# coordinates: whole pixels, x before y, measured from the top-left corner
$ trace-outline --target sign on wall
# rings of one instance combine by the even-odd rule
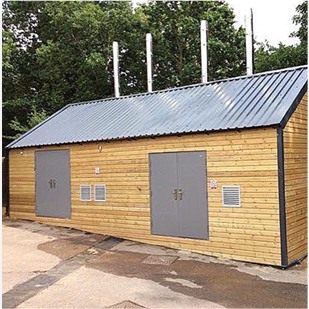
[[[210,183],[210,187],[212,190],[216,190],[217,188],[217,181],[215,180],[211,180]]]
[[[95,167],[95,175],[99,175],[100,173],[100,167]]]

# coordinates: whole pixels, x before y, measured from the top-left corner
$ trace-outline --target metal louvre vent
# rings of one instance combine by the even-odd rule
[[[226,207],[240,207],[240,186],[222,186],[222,198],[223,206]]]
[[[80,197],[81,201],[91,201],[91,186],[89,185],[81,185],[80,188]]]
[[[106,185],[95,185],[94,187],[95,197],[95,201],[106,201]]]

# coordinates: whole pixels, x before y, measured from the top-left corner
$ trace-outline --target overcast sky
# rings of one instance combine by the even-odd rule
[[[295,14],[295,9],[298,4],[302,3],[303,0],[225,0],[229,5],[234,8],[234,12],[236,16],[237,26],[244,25],[244,15],[248,14],[251,7],[253,9],[254,19],[254,30],[255,36],[258,41],[263,41],[266,39],[273,45],[277,45],[280,41],[285,44],[290,45],[298,42],[298,40],[293,38],[289,38],[289,34],[298,29],[292,22],[292,18]]]
[[[259,41],[263,41],[266,39],[273,45],[277,45],[280,41],[287,45],[298,43],[298,39],[293,38],[289,38],[290,33],[298,29],[292,22],[292,18],[295,13],[296,6],[304,0],[225,0],[234,10],[236,17],[236,26],[244,25],[244,17],[252,7],[254,16],[254,30],[255,38]],[[147,0],[133,0],[133,2],[140,3],[147,2]]]

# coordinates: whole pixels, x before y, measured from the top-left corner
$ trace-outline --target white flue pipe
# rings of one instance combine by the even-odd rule
[[[253,61],[254,57],[253,42],[253,13],[251,8],[249,15],[245,17],[247,18],[245,19],[246,35],[246,61],[247,75],[252,75],[253,73]]]
[[[152,92],[153,77],[152,76],[152,35],[149,33],[147,33],[146,36],[146,47],[147,65],[147,86],[148,92]]]
[[[208,79],[208,45],[208,24],[206,20],[202,20],[201,23],[200,31],[201,41],[201,59],[202,79],[202,83],[207,83]]]
[[[114,41],[113,44],[113,60],[114,78],[114,83],[115,97],[119,97],[120,96],[119,77],[119,51],[118,42]]]

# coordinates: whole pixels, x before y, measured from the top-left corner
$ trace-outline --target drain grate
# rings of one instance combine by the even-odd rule
[[[148,257],[142,261],[142,263],[154,265],[170,265],[179,257],[171,256],[161,256],[153,255]]]
[[[142,306],[133,302],[127,300],[125,301],[124,301],[120,303],[115,304],[107,308],[146,308]]]

